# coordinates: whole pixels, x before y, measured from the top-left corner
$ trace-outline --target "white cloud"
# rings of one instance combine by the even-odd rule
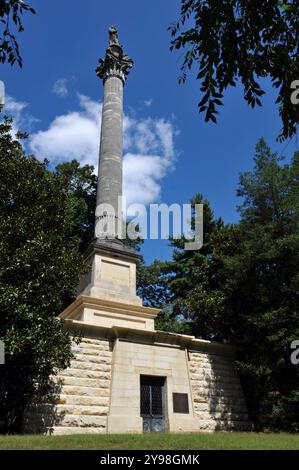
[[[33,124],[40,121],[35,118],[27,111],[28,103],[15,100],[12,96],[6,95],[5,100],[5,104],[3,109],[2,114],[3,115],[11,116],[13,119],[12,132],[14,136],[18,131],[29,132],[31,129]]]
[[[139,119],[130,119],[129,124],[125,125],[124,158],[124,194],[126,195],[128,204],[134,203],[149,204],[160,199],[161,185],[162,180],[173,167],[175,159],[174,138],[176,132],[174,128],[173,123],[164,119],[156,119],[148,118],[137,121]]]
[[[68,95],[67,80],[65,79],[58,79],[54,84],[52,90],[55,94],[61,97],[64,97]]]
[[[13,115],[14,115],[15,119],[20,119],[23,111],[28,105],[27,103],[23,102],[19,102],[10,96],[6,96],[5,108],[3,109],[7,112]]]
[[[132,117],[124,115],[124,193],[127,198],[128,205],[134,203],[147,204],[158,201],[160,197],[162,180],[173,167],[175,161],[176,153],[174,146],[174,138],[176,131],[172,122],[162,118],[157,119]],[[77,159],[83,164],[93,165],[97,171],[99,148],[102,104],[95,101],[84,95],[78,94],[79,111],[72,111],[56,117],[46,130],[37,132],[31,135],[29,142],[30,150],[40,158],[47,158],[53,164]]]
[[[165,163],[162,156],[135,154],[127,153],[124,158],[124,165],[123,169],[124,175],[124,193],[127,199],[127,204],[129,205],[137,203],[147,205],[160,199],[161,183],[161,179],[165,176],[166,172]]]
[[[152,105],[153,99],[149,99],[144,101],[144,105],[147,107],[150,107]]]
[[[83,95],[78,95],[81,111],[77,112],[70,112],[55,118],[46,131],[39,131],[31,136],[29,141],[30,149],[34,153],[40,158],[48,158],[52,163],[57,164],[61,162],[71,161],[73,159],[77,159],[83,164],[89,164],[96,167],[98,162],[99,140],[100,119],[102,106]]]

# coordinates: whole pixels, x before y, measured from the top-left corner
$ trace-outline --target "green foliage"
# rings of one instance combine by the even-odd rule
[[[187,319],[194,335],[205,338],[235,344],[238,348],[238,364],[248,403],[251,418],[258,429],[270,428],[299,431],[299,368],[290,362],[291,351],[290,346],[292,341],[299,338],[299,323],[298,300],[299,285],[298,268],[299,263],[298,206],[298,161],[299,153],[295,154],[290,165],[281,165],[281,159],[271,151],[262,138],[256,148],[253,171],[241,174],[238,192],[243,202],[239,208],[241,219],[237,225],[224,225],[221,220],[215,220],[209,205],[205,201],[204,247],[198,252],[183,252],[182,241],[174,241],[173,261],[166,264],[166,270],[171,277],[168,285],[176,311]]]
[[[60,177],[63,186],[68,198],[68,210],[65,227],[69,231],[64,235],[68,238],[75,237],[79,243],[81,253],[86,250],[94,235],[94,227],[96,199],[97,177],[93,172],[94,168],[88,165],[81,167],[79,161],[73,160],[74,161],[60,164],[56,167],[56,172]]]
[[[147,266],[146,267],[142,258],[141,261],[137,266],[137,293],[143,300],[144,305],[151,307],[160,308],[164,305],[168,303],[170,299],[170,295],[167,289],[167,277],[163,275],[162,268],[163,264],[159,260],[155,260],[151,265]]]
[[[26,156],[24,149],[20,142],[27,135],[18,133],[18,141],[12,137],[12,120],[6,119],[0,126],[0,340],[5,342],[6,362],[5,366],[0,366],[0,433],[11,433],[20,431],[23,412],[27,404],[36,399],[48,399],[53,390],[49,377],[56,374],[58,370],[67,367],[72,357],[70,334],[63,330],[61,322],[55,318],[75,297],[74,289],[86,269],[82,255],[94,237],[94,218],[96,199],[97,178],[93,173],[93,167],[86,165],[82,167],[76,160],[58,165],[54,171],[48,170],[48,161],[40,162],[33,156]],[[124,242],[138,250],[142,240],[128,240]]]
[[[0,62],[4,63],[7,62],[12,65],[17,61],[18,65],[22,68],[22,59],[20,55],[19,46],[14,32],[11,30],[11,21],[19,33],[24,31],[22,19],[23,14],[27,11],[34,14],[35,10],[22,0],[0,0],[0,21],[2,24],[2,32],[0,32]]]
[[[274,87],[278,89],[277,101],[283,126],[279,138],[282,140],[295,135],[299,117],[299,107],[291,103],[291,83],[299,78],[298,45],[299,15],[299,4],[297,0],[284,1],[276,0],[264,2],[257,0],[229,0],[224,2],[211,0],[182,0],[179,20],[170,28],[172,36],[171,49],[185,49],[180,82],[184,82],[187,76],[187,72],[194,64],[197,68],[196,77],[200,82],[200,90],[203,95],[199,103],[199,113],[205,113],[205,120],[216,122],[217,108],[223,104],[224,91],[231,86],[235,87],[240,80],[244,91],[244,98],[251,107],[262,106],[261,97],[265,94],[261,84],[263,78],[270,77]]]
[[[191,326],[185,318],[181,315],[176,314],[172,304],[168,304],[163,307],[157,317],[155,321],[155,328],[158,330],[164,331],[181,334],[192,334]]]
[[[93,180],[87,183],[90,168],[85,167],[81,169],[73,162],[54,172],[47,169],[47,162],[42,163],[32,156],[26,156],[20,141],[12,139],[11,130],[11,120],[6,119],[0,126],[0,335],[0,339],[5,342],[6,364],[0,367],[0,432],[14,432],[19,430],[23,411],[27,403],[35,396],[49,392],[49,375],[56,373],[57,369],[67,367],[72,356],[70,335],[62,329],[62,323],[55,318],[68,304],[74,297],[74,289],[85,270],[82,256],[79,252],[82,236],[82,227],[89,216],[87,204],[83,207],[82,202],[89,199],[89,186],[93,184]],[[66,175],[75,173],[83,180],[72,187]],[[26,136],[19,134],[19,139]]]
[[[179,314],[173,309],[172,300],[172,295],[168,287],[170,281],[170,277],[167,273],[167,269],[164,262],[156,260],[150,265],[145,265],[142,257],[140,261],[137,265],[137,293],[142,299],[145,306],[161,309],[155,321],[155,325],[156,329],[170,332],[190,334],[190,327],[184,317]]]

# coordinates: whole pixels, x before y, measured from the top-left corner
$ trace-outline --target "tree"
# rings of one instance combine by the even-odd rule
[[[193,207],[197,204],[203,204],[204,209],[203,218],[204,225],[203,229],[204,235],[204,243],[201,250],[195,251],[184,250],[185,239],[173,240],[172,244],[174,248],[172,261],[163,263],[162,269],[168,276],[168,286],[170,293],[174,313],[179,317],[184,317],[191,327],[193,333],[211,339],[216,339],[216,329],[212,328],[213,334],[210,333],[210,329],[205,322],[201,323],[201,330],[199,331],[196,326],[197,312],[187,306],[187,299],[191,298],[194,293],[194,288],[201,288],[205,279],[207,280],[215,274],[216,276],[216,266],[211,266],[212,252],[213,249],[212,242],[214,234],[220,232],[224,227],[222,219],[215,219],[209,203],[201,194],[197,194],[191,201]],[[209,309],[209,302],[204,308]],[[212,316],[208,315],[207,315],[212,322]],[[213,312],[214,316],[217,313]]]
[[[278,89],[277,101],[283,126],[278,139],[282,140],[295,135],[299,118],[299,106],[295,106],[290,99],[292,91],[291,86],[292,82],[299,79],[298,42],[299,20],[299,0],[272,0],[265,2],[258,0],[229,0],[225,1],[203,0],[182,0],[179,20],[170,27],[172,36],[171,49],[186,49],[181,69],[180,82],[185,82],[188,70],[195,64],[197,77],[200,82],[200,90],[203,95],[199,103],[199,113],[205,113],[205,120],[216,122],[217,108],[223,105],[222,99],[227,88],[231,86],[235,87],[240,80],[244,91],[244,98],[251,107],[261,106],[261,96],[265,93],[262,87],[262,79],[270,77],[274,87]]]
[[[17,61],[18,65],[22,68],[22,59],[20,54],[19,47],[15,34],[11,28],[11,21],[20,34],[24,29],[22,18],[23,14],[27,11],[34,14],[35,10],[22,0],[0,0],[0,20],[2,24],[2,30],[0,33],[0,62],[4,63],[7,62],[12,65]]]
[[[200,337],[235,344],[238,349],[237,361],[247,400],[251,419],[258,430],[267,428],[299,431],[299,369],[290,362],[292,340],[299,339],[299,323],[298,300],[299,287],[298,266],[299,262],[298,209],[298,169],[299,153],[295,154],[290,165],[282,165],[279,157],[271,152],[263,139],[257,145],[253,171],[241,174],[238,192],[243,201],[239,208],[241,219],[238,224],[226,225],[214,219],[207,203],[205,213],[204,245],[201,252],[183,252],[181,244],[175,241],[174,261],[168,264],[168,271],[173,277],[169,286],[176,307],[189,321],[193,334]]]
[[[154,262],[146,266],[142,257],[137,265],[137,293],[142,299],[144,305],[146,306],[161,309],[155,321],[155,325],[156,329],[166,331],[186,334],[190,333],[190,327],[184,317],[178,314],[174,309],[172,303],[172,295],[168,288],[170,277],[166,272],[164,263],[158,260],[154,260]]]
[[[97,181],[97,177],[94,173],[94,167],[89,165],[81,166],[77,160],[60,164],[56,168],[56,172],[59,176],[68,196],[69,202],[69,213],[67,226],[69,230],[68,237],[77,237],[79,244],[80,252],[84,253],[94,236],[94,230],[96,199]]]
[[[40,163],[34,156],[27,156],[19,140],[26,135],[18,134],[18,140],[14,140],[11,133],[11,120],[7,119],[0,126],[0,316],[0,340],[5,342],[6,364],[0,367],[0,432],[17,432],[20,428],[23,412],[26,406],[34,396],[43,395],[49,392],[49,376],[57,374],[57,369],[65,368],[72,358],[71,347],[71,337],[62,327],[62,323],[55,318],[69,303],[75,297],[74,289],[85,270],[82,256],[79,252],[81,241],[80,223],[85,222],[87,210],[80,208],[81,201],[76,192],[78,188],[71,190],[65,179],[65,175],[61,168],[56,173],[47,169],[47,162]],[[88,174],[89,169],[77,169],[77,173]],[[89,198],[87,193],[83,198]],[[78,229],[73,228],[78,224]]]
[[[151,307],[158,308],[162,307],[170,302],[170,294],[167,289],[167,277],[163,275],[162,268],[163,264],[159,260],[155,260],[152,264],[146,266],[142,257],[137,267],[137,293],[143,300],[144,305]]]
[[[47,161],[41,162],[33,156],[27,156],[20,141],[28,135],[19,133],[16,140],[12,136],[12,119],[6,119],[0,126],[0,317],[0,340],[5,342],[5,365],[0,366],[0,433],[20,432],[24,409],[32,400],[49,400],[53,388],[49,378],[68,366],[72,358],[71,345],[73,339],[56,317],[61,311],[73,301],[76,295],[74,290],[80,278],[86,271],[83,254],[94,236],[94,218],[96,199],[97,178],[91,165],[81,166],[76,160],[58,165],[54,170],[49,170]],[[125,242],[139,251],[140,240],[127,240]]]

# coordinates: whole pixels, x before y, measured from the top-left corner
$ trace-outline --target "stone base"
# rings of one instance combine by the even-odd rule
[[[70,366],[53,379],[53,403],[32,405],[28,410],[24,422],[24,433],[70,434],[137,433],[143,433],[143,419],[140,415],[140,375],[164,377],[166,386],[165,419],[166,427],[165,431],[177,433],[185,432],[240,431],[250,430],[246,407],[238,376],[234,368],[233,349],[213,342],[198,340],[191,336],[172,334],[163,332],[121,328],[105,328],[79,323],[72,323],[72,327],[81,329],[83,336],[81,344],[72,346],[75,357]],[[184,393],[188,395],[189,413],[175,413],[173,409],[173,393]]]
[[[136,263],[138,262],[139,256],[119,242],[106,240],[101,242],[96,241],[90,245],[89,249],[86,254],[86,263],[90,266],[90,270],[81,281],[78,287],[78,295],[87,296],[138,306],[142,306],[142,301],[136,294]]]
[[[52,403],[32,405],[26,413],[24,423],[24,433],[60,434],[78,434],[107,433],[107,417],[109,409],[112,354],[112,346],[107,336],[103,335],[99,337],[84,337],[80,345],[73,345],[73,351],[75,358],[68,369],[61,371],[59,375],[53,378],[53,390]]]
[[[71,328],[83,328],[87,325],[108,328],[119,327],[144,330],[154,332],[154,321],[159,311],[158,309],[123,303],[105,299],[81,295],[59,315],[60,319],[65,321],[66,325]]]

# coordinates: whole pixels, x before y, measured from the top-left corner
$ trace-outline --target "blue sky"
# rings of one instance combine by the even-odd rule
[[[176,0],[153,0],[149,2],[133,0],[106,2],[95,0],[50,0],[41,2],[29,0],[38,13],[34,16],[26,15],[24,33],[19,36],[24,65],[22,69],[1,64],[1,79],[5,82],[7,94],[11,97],[7,107],[15,116],[18,126],[32,134],[28,147],[40,156],[46,156],[54,163],[76,157],[83,162],[94,163],[97,151],[102,93],[102,84],[94,73],[99,57],[103,57],[107,43],[107,27],[113,23],[118,27],[120,39],[125,51],[136,61],[125,88],[125,156],[126,186],[131,198],[135,197],[140,202],[187,203],[195,193],[200,192],[210,201],[216,215],[228,222],[236,221],[236,190],[239,173],[251,168],[255,144],[262,135],[276,152],[283,153],[289,158],[298,147],[294,138],[288,145],[275,142],[280,129],[274,93],[267,84],[268,93],[263,100],[263,107],[252,111],[243,100],[241,89],[233,89],[227,92],[217,125],[205,123],[197,111],[197,103],[200,96],[199,85],[191,74],[185,85],[178,85],[180,55],[169,51],[170,37],[167,28],[178,16],[180,2]],[[171,252],[164,241],[149,241],[144,244],[143,251],[147,261],[157,258],[168,258]]]

